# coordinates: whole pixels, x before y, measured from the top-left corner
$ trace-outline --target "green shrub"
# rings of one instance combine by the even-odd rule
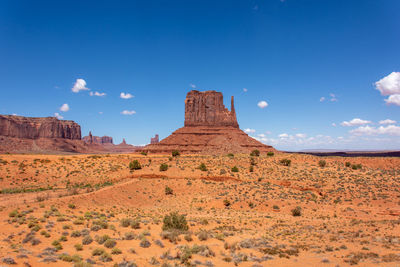
[[[141,166],[138,160],[134,160],[129,163],[129,167],[131,171],[141,169]]]
[[[254,150],[250,153],[250,156],[254,156],[259,157],[260,155],[260,151],[256,149]]]
[[[350,162],[346,162],[345,165],[346,167],[350,167],[351,165],[351,163]]]
[[[107,252],[102,248],[95,248],[92,252],[92,256],[99,256]]]
[[[223,203],[224,205],[224,206],[228,207],[232,204],[231,203],[228,199],[224,199]]]
[[[168,195],[173,195],[173,190],[168,186],[166,186],[165,189],[165,194]]]
[[[85,245],[91,244],[93,241],[92,237],[89,235],[85,235],[82,240],[82,244]]]
[[[122,254],[122,251],[118,248],[113,248],[111,252],[111,254],[115,255],[120,254]]]
[[[318,164],[320,167],[325,167],[326,165],[326,161],[324,160],[320,160]]]
[[[231,168],[231,171],[234,172],[239,172],[239,171],[238,167],[235,166]]]
[[[280,162],[281,165],[286,166],[290,166],[291,164],[291,160],[289,159],[281,159]]]
[[[254,172],[254,166],[252,164],[249,168],[249,172]]]
[[[163,222],[162,230],[176,230],[187,231],[189,227],[188,226],[186,219],[184,215],[181,215],[176,212],[172,212],[168,215],[165,215]]]
[[[177,150],[173,150],[175,151],[172,151],[172,156],[175,157],[179,156],[180,154],[181,153]]]
[[[168,165],[166,163],[162,163],[160,166],[159,170],[162,171],[167,171],[168,169]]]
[[[141,155],[147,156],[147,153],[144,151],[140,152]]]
[[[361,169],[362,167],[362,165],[360,164],[352,164],[351,167],[353,170]]]
[[[229,153],[228,155],[227,153],[227,157],[232,158],[230,159],[234,158],[234,154],[233,153]]]
[[[203,163],[201,163],[198,168],[199,169],[202,171],[207,171],[207,168],[205,164]]]
[[[78,251],[82,251],[83,249],[83,248],[82,244],[77,243],[77,244],[74,245],[75,249]]]
[[[271,157],[274,156],[274,152],[270,152],[272,151],[268,152],[267,151],[267,156]]]
[[[297,206],[297,207],[291,210],[292,215],[295,216],[301,216],[301,207]]]
[[[104,242],[104,246],[108,248],[111,248],[115,247],[116,243],[117,242],[113,239],[108,239]]]

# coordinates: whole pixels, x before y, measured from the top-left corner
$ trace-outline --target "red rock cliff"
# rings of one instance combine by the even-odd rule
[[[73,140],[81,140],[81,129],[79,125],[73,121],[63,120],[59,120],[54,117],[49,117],[39,118],[16,116],[4,115],[0,115],[0,136],[5,136],[10,137],[31,139],[46,138],[61,138]]]
[[[223,96],[221,92],[211,91],[200,92],[196,90],[192,90],[187,94],[185,102],[185,119],[184,126],[231,126],[237,128],[239,128],[236,117],[234,106],[234,100],[232,96],[231,100],[231,112],[226,108],[223,103]]]

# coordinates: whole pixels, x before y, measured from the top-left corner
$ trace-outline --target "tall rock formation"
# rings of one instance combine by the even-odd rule
[[[60,138],[74,140],[81,140],[81,130],[80,125],[73,121],[63,120],[59,120],[55,117],[37,118],[26,117],[18,116],[4,115],[0,115],[0,136],[5,136],[10,137],[31,139],[46,138]]]
[[[232,95],[231,102],[231,112],[226,108],[223,103],[223,96],[221,92],[211,91],[200,92],[195,90],[192,90],[187,94],[185,102],[185,119],[184,126],[233,126],[231,127],[239,128],[236,117],[234,106],[234,99]]]
[[[159,136],[157,133],[154,138],[151,138],[150,143],[151,144],[155,144],[159,143]]]
[[[145,146],[141,151],[156,153],[169,153],[174,150],[177,150],[184,153],[205,153],[209,154],[234,153],[247,153],[255,149],[257,149],[262,152],[272,151],[276,150],[272,146],[268,146],[250,137],[240,129],[236,118],[236,114],[234,106],[234,97],[231,98],[231,112],[224,106],[222,93],[214,91],[209,91],[201,92],[195,90],[188,92],[185,102],[185,118],[184,127],[177,130],[169,136],[158,143]]]
[[[109,136],[103,136],[101,137],[97,136],[93,136],[90,131],[89,134],[89,135],[82,138],[83,141],[89,144],[113,144],[113,138]]]

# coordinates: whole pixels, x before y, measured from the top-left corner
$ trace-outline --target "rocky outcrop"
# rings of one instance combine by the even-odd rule
[[[198,91],[190,91],[187,95],[185,102],[185,122],[183,127],[175,131],[169,136],[158,143],[145,146],[141,151],[155,153],[169,153],[174,150],[177,150],[184,153],[203,153],[210,154],[233,153],[247,153],[257,148],[261,153],[276,150],[271,146],[266,145],[249,136],[239,128],[236,117],[233,96],[231,99],[231,112],[223,104],[223,98],[222,93],[213,91],[200,92]]]
[[[54,117],[37,118],[29,117],[16,116],[6,115],[0,115],[0,136],[3,136],[15,138],[36,139],[43,138],[59,138],[73,140],[81,140],[81,130],[80,125],[73,121],[65,120],[59,120]]]
[[[157,133],[154,138],[151,138],[151,140],[150,144],[155,144],[159,143],[159,136]]]
[[[113,144],[113,138],[108,136],[103,136],[101,137],[97,136],[93,136],[91,132],[89,132],[89,135],[82,138],[83,141],[89,144]]]
[[[234,106],[234,99],[232,95],[231,99],[231,112],[226,108],[223,103],[223,96],[221,92],[211,91],[200,92],[196,90],[192,90],[187,94],[185,102],[185,119],[184,126],[229,126],[239,128],[236,117]]]

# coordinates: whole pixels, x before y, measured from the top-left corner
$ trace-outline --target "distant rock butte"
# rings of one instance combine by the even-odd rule
[[[88,136],[85,136],[81,139],[85,142],[91,144],[95,143],[96,144],[113,144],[113,138],[108,136],[101,136],[103,137],[96,136],[92,136],[91,132],[90,131]]]
[[[65,120],[59,120],[55,117],[37,118],[32,118],[19,116],[7,115],[0,115],[0,136],[4,136],[18,138],[34,139],[45,138],[60,138],[74,140],[81,140],[81,130],[80,125],[73,121]]]
[[[184,126],[156,144],[149,144],[140,150],[153,153],[169,153],[174,150],[177,150],[184,153],[201,153],[210,154],[233,153],[247,153],[257,148],[261,152],[273,151],[275,150],[272,146],[268,146],[250,137],[240,129],[236,118],[236,114],[234,106],[234,97],[231,98],[231,112],[223,104],[223,97],[222,93],[214,91],[209,91],[201,92],[193,90],[188,93],[185,102],[185,119]]]
[[[229,126],[239,128],[236,117],[234,106],[234,99],[232,95],[231,99],[231,112],[226,108],[223,103],[223,96],[221,92],[211,91],[200,92],[195,90],[192,90],[187,94],[185,102],[185,119],[184,126]]]
[[[157,133],[154,138],[151,138],[150,144],[155,144],[159,143],[159,136]]]

